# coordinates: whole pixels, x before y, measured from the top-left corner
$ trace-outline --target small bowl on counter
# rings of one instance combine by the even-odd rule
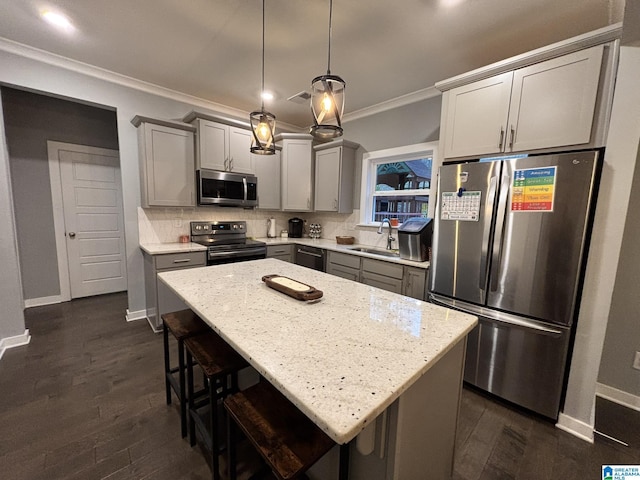
[[[336,236],[336,243],[342,245],[351,245],[355,243],[355,237],[351,236]]]

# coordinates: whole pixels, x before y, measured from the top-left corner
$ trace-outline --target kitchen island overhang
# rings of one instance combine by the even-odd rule
[[[477,322],[476,317],[274,259],[254,261],[160,273],[159,278],[251,364],[266,379],[274,385],[336,442],[342,444],[349,442],[470,332]],[[315,303],[298,301],[266,286],[261,279],[266,274],[277,274],[293,278],[323,291],[324,297]]]

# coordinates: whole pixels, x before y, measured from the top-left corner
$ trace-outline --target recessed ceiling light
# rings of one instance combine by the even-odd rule
[[[68,17],[60,13],[49,10],[42,10],[41,13],[41,17],[46,21],[59,29],[64,31],[71,32],[75,30],[74,26],[73,26]]]
[[[266,101],[269,101],[273,100],[274,97],[273,93],[267,91],[263,91],[261,95],[261,98]]]

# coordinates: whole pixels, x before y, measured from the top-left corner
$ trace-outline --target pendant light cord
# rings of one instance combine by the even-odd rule
[[[265,0],[263,0],[262,19],[262,81],[261,90],[260,94],[261,100],[261,108],[264,112],[264,76],[265,54]]]
[[[329,32],[328,53],[328,58],[327,75],[330,75],[330,70],[331,52],[331,48],[332,26],[332,0],[330,0],[330,4],[329,25]]]

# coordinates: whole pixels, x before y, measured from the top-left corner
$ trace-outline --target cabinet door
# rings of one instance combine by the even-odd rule
[[[253,157],[250,153],[251,141],[251,132],[244,129],[233,127],[229,127],[229,159],[228,170],[237,173],[246,173],[253,174],[254,172],[253,161],[252,163]]]
[[[229,153],[228,136],[229,127],[225,125],[205,120],[199,119],[197,124],[198,132],[198,168],[206,168],[216,170],[228,170],[227,166]]]
[[[257,208],[261,209],[278,210],[281,208],[281,154],[279,150],[273,155],[260,155],[252,154],[255,174],[258,179],[257,185],[258,197],[258,204]]]
[[[289,140],[283,142],[282,159],[282,210],[301,211],[312,211],[312,191],[313,179],[311,141],[305,140]]]
[[[315,179],[315,211],[325,211],[338,212],[338,207],[340,172],[340,165],[342,149],[340,146],[332,149],[323,150],[316,152]]]
[[[504,148],[512,82],[513,72],[507,72],[490,78],[455,88],[445,93],[443,101],[443,111],[445,115],[444,150],[444,158],[500,153]]]
[[[402,280],[389,277],[369,272],[365,272],[363,271],[361,275],[361,283],[379,288],[385,290],[400,294],[402,291]]]
[[[194,137],[192,132],[154,124],[147,123],[144,127],[145,137],[145,153],[143,161],[145,162],[144,180],[146,188],[146,197],[142,201],[148,206],[195,206],[195,200]]]
[[[406,267],[404,268],[403,287],[403,294],[423,301],[425,298],[426,270],[420,268]]]
[[[522,151],[553,147],[585,144],[590,142],[604,48],[604,45],[594,47],[519,69],[514,72],[512,101],[509,117],[509,139],[507,151]]]

